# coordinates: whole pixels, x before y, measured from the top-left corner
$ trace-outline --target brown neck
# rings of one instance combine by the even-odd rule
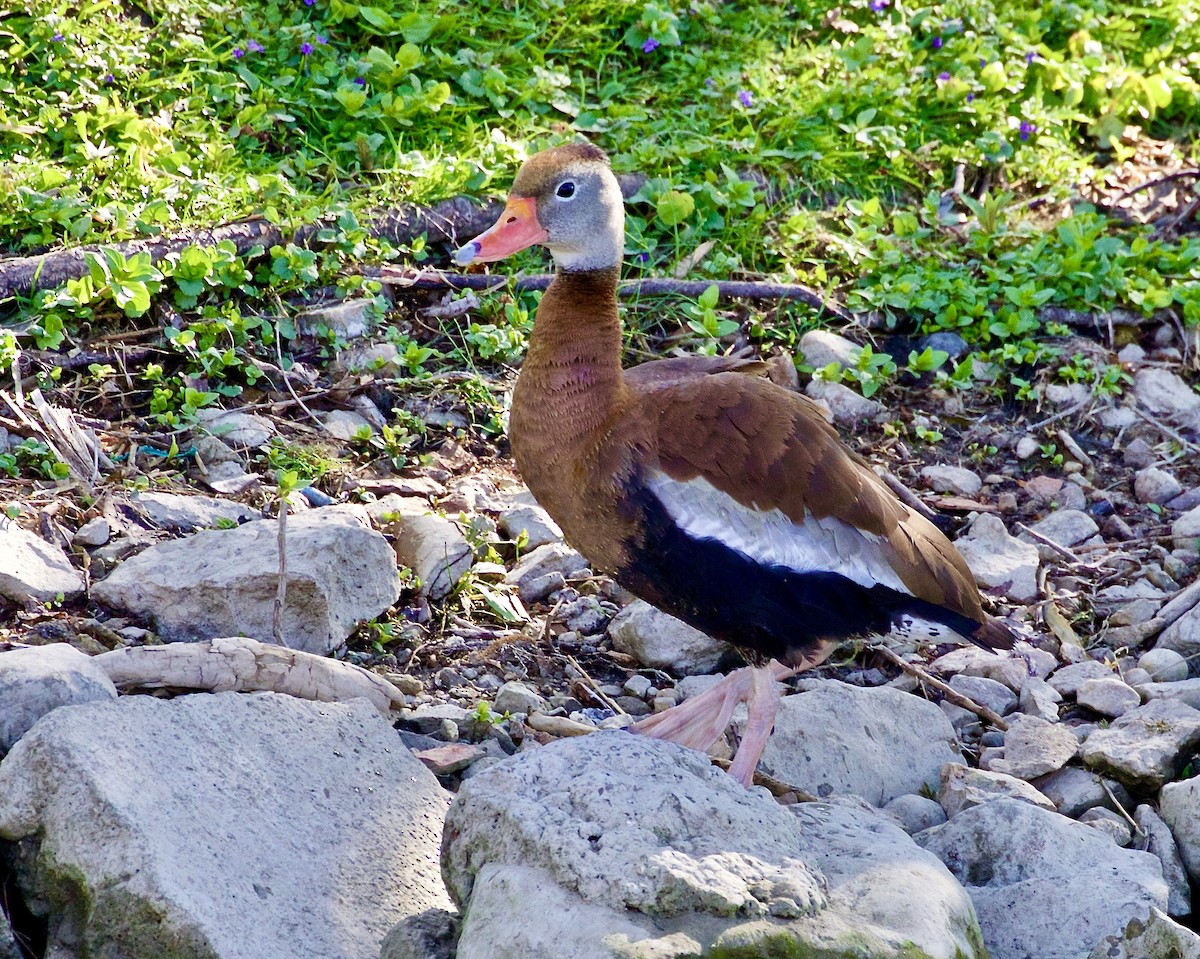
[[[541,299],[513,402],[516,432],[530,433],[543,425],[560,443],[565,436],[579,437],[600,428],[619,407],[626,393],[620,362],[622,337],[616,297],[617,269],[559,273]]]

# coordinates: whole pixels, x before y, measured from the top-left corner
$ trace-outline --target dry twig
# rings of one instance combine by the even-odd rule
[[[905,660],[892,650],[884,645],[875,645],[870,648],[925,684],[941,693],[953,703],[977,715],[1001,731],[1005,731],[1009,728],[1007,722],[990,708],[979,704],[930,674],[925,670]]]

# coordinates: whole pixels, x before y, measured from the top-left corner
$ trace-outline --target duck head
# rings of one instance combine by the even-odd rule
[[[538,243],[548,247],[559,270],[584,271],[617,268],[622,258],[624,242],[623,207],[620,188],[603,150],[586,143],[574,143],[536,153],[523,164],[513,184],[506,206],[497,223],[454,253],[454,262],[459,265],[499,260]]]

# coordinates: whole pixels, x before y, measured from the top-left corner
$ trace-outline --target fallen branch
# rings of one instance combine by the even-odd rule
[[[1109,202],[1109,206],[1114,206],[1118,203],[1142,191],[1173,182],[1179,179],[1191,179],[1200,178],[1200,169],[1185,169],[1151,179],[1137,186],[1122,193]]]
[[[845,323],[854,323],[856,317],[818,291],[805,285],[749,281],[724,281],[682,280],[670,278],[649,278],[621,282],[617,295],[626,298],[661,295],[697,297],[714,284],[721,299],[796,300],[826,312]],[[423,271],[394,267],[377,268],[363,268],[362,275],[389,285],[411,289],[434,290],[468,290],[488,292],[504,288],[511,283],[516,290],[545,290],[553,279],[552,273],[511,277],[501,274],[465,274],[428,270]]]
[[[976,702],[930,674],[925,670],[905,660],[887,646],[877,645],[870,648],[919,680],[939,692],[952,703],[975,714],[1001,731],[1007,731],[1009,727],[1006,721],[991,709]]]
[[[319,702],[339,702],[365,697],[386,719],[392,709],[405,707],[405,696],[384,678],[352,664],[239,637],[215,639],[205,642],[132,647],[101,654],[92,660],[105,669],[113,683],[121,690],[177,688],[209,691],[271,691]]]

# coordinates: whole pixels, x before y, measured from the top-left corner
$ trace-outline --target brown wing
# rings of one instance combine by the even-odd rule
[[[745,506],[764,511],[778,509],[798,524],[808,515],[820,519],[831,517],[878,538],[875,545],[912,595],[983,623],[987,622],[974,579],[961,555],[937,528],[902,504],[861,458],[846,449],[816,403],[762,379],[731,373],[717,374],[636,392],[641,421],[646,424],[660,469],[680,483],[700,477]]]

